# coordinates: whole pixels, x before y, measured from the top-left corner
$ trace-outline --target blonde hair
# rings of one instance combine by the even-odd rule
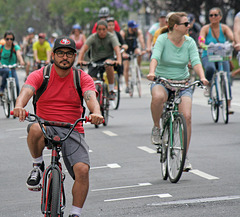
[[[210,13],[210,11],[215,10],[217,10],[220,16],[222,17],[223,15],[222,10],[218,7],[214,7],[209,10],[209,15]]]
[[[168,17],[168,21],[167,19],[168,24],[169,25],[164,27],[160,30],[160,34],[171,31],[173,31],[173,28],[175,24],[180,24],[180,21],[182,17],[187,17],[187,13],[183,12],[171,12],[167,15]]]

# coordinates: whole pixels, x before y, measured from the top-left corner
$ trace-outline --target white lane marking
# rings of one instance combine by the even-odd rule
[[[172,201],[168,202],[156,203],[148,204],[148,206],[156,206],[173,205],[189,204],[198,203],[202,203],[211,202],[222,201],[233,200],[240,199],[240,195],[234,195],[236,196],[231,196],[215,197],[207,198],[203,198],[184,200]]]
[[[240,106],[240,103],[231,103],[231,104],[236,106]]]
[[[116,136],[118,135],[110,131],[102,131],[103,133],[109,136]]]
[[[130,197],[122,198],[110,199],[104,200],[104,202],[108,202],[119,201],[127,200],[138,199],[145,198],[154,197],[165,198],[172,197],[172,195],[168,194],[157,194],[153,195],[146,195],[142,196]]]
[[[6,132],[17,131],[26,130],[26,126],[25,128],[17,128],[7,129]]]
[[[124,186],[116,187],[108,188],[96,189],[90,190],[93,191],[101,191],[110,190],[121,189],[132,188],[139,187],[150,186],[153,184],[149,183],[139,183],[136,185]]]
[[[19,139],[26,139],[28,137],[26,136],[23,136],[19,137]]]
[[[156,153],[156,150],[154,150],[145,146],[139,146],[138,148],[151,154]]]
[[[208,174],[196,169],[195,169],[188,171],[203,178],[210,180],[215,180],[219,179],[219,178]]]
[[[107,164],[106,166],[92,167],[91,166],[91,170],[94,169],[98,169],[109,168],[113,168],[113,169],[117,168],[121,168],[121,166],[119,164],[115,163],[111,164]]]

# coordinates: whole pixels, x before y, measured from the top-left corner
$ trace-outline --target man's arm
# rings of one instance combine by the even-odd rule
[[[153,38],[152,33],[151,35],[148,31],[147,36],[148,36],[147,41],[147,52],[151,52],[152,42]]]
[[[143,50],[145,50],[145,44],[143,34],[141,30],[139,28],[138,30],[138,39],[140,43],[142,51]]]
[[[240,51],[240,17],[236,16],[234,20],[234,25],[233,30],[234,38],[235,46],[236,50]]]
[[[114,49],[115,53],[117,57],[117,61],[116,59],[117,62],[117,65],[121,65],[122,61],[121,55],[120,48],[119,46],[115,46]]]
[[[84,55],[89,48],[87,44],[85,43],[80,50],[78,58],[77,63],[81,63],[84,59]]]
[[[14,110],[13,109],[14,115],[15,117],[19,117],[19,121],[24,121],[26,117],[26,110],[24,108],[27,104],[30,99],[34,94],[35,90],[35,88],[30,85],[24,84],[18,97],[16,101],[16,104]]]
[[[90,119],[92,124],[101,124],[103,121],[103,116],[101,114],[100,108],[99,104],[97,100],[95,91],[89,90],[84,92],[84,99],[88,108],[91,113],[89,116],[89,120]]]

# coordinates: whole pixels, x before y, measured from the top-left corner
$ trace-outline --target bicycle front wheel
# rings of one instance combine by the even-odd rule
[[[168,172],[169,178],[172,183],[177,183],[179,180],[182,174],[186,156],[187,142],[187,127],[185,119],[183,115],[181,114],[176,114],[178,115],[174,115],[174,120],[172,124],[172,129],[170,129],[171,138],[171,144],[168,145],[167,158]]]
[[[221,97],[222,101],[221,102],[222,114],[224,123],[227,124],[229,119],[228,101],[227,97],[227,93],[225,80],[223,76],[221,78]]]
[[[4,96],[3,94],[1,101],[2,99],[3,108],[5,116],[8,118],[10,117],[10,102],[9,102],[7,89],[5,88],[4,92]]]
[[[106,126],[107,126],[108,122],[109,114],[109,95],[107,83],[106,85],[104,82],[103,87],[103,99],[102,99],[103,101],[101,110],[102,112],[102,116],[104,117],[104,121],[103,125]]]
[[[169,144],[169,126],[166,126],[164,129],[163,135],[162,136],[162,140],[161,155],[160,159],[161,167],[161,171],[163,179],[163,180],[167,180],[168,176],[167,161],[167,148]]]
[[[212,118],[215,123],[217,123],[219,118],[219,102],[217,94],[217,89],[215,81],[211,86],[210,94],[211,106],[211,112]]]
[[[12,82],[10,84],[10,96],[11,94],[10,108],[12,111],[15,107],[16,101],[16,93],[15,88]],[[15,118],[14,115],[13,117]]]
[[[120,101],[120,90],[119,77],[117,73],[114,73],[114,86],[115,100],[112,100],[111,102],[113,109],[116,109],[114,110],[118,109]]]
[[[141,97],[141,72],[138,66],[136,66],[136,84],[139,97]]]
[[[61,177],[58,170],[55,167],[52,171],[52,175],[51,186],[52,190],[51,193],[51,217],[59,217],[61,213],[60,197],[61,193]]]

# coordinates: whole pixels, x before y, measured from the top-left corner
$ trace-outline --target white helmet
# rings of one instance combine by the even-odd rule
[[[109,8],[107,7],[103,7],[99,10],[99,13],[98,17],[100,18],[104,17],[108,17],[109,15]]]

